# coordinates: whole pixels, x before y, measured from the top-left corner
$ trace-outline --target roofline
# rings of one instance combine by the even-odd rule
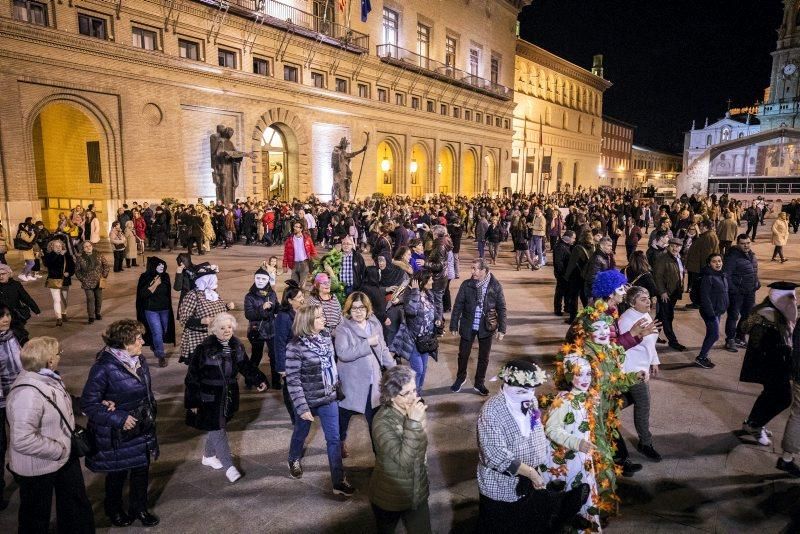
[[[568,61],[536,45],[518,37],[516,45],[516,55],[566,75],[577,79],[577,80],[590,85],[599,90],[604,91],[610,88],[613,84],[609,81],[595,75],[589,70]]]
[[[633,128],[633,129],[637,129],[639,127],[637,126],[626,122],[604,114],[602,117],[603,122],[604,121],[611,122]]]
[[[676,154],[660,150],[654,149],[650,147],[645,147],[647,146],[632,144],[632,150],[637,150],[645,152],[650,152],[658,154],[672,157],[681,158],[682,160],[683,154]]]

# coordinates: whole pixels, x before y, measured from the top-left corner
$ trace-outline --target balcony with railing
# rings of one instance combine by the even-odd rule
[[[217,9],[225,9],[230,13],[259,22],[332,45],[341,47],[353,53],[366,53],[369,49],[369,35],[359,32],[321,16],[313,14],[275,0],[196,0]]]
[[[473,90],[497,98],[508,101],[514,97],[511,89],[502,85],[468,73],[460,69],[426,57],[392,44],[383,44],[376,47],[377,55],[381,61],[462,87]]]

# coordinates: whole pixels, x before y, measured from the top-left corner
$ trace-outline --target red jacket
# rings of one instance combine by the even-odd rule
[[[282,264],[284,268],[293,269],[295,264],[294,257],[293,234],[287,238],[284,244],[284,251]],[[309,259],[317,257],[317,253],[313,242],[309,233],[304,231],[303,233],[304,243],[306,254]]]
[[[262,217],[262,222],[266,230],[272,231],[274,227],[275,218],[275,214],[272,210],[268,210]]]

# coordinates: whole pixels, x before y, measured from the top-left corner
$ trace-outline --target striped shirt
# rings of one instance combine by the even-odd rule
[[[332,335],[342,319],[342,309],[338,300],[335,296],[331,296],[328,300],[322,300],[317,297],[310,296],[308,300],[310,303],[320,305],[325,319],[326,330]]]

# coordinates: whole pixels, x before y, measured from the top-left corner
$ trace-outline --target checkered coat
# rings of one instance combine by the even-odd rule
[[[180,361],[186,363],[194,350],[209,334],[206,325],[201,324],[201,320],[207,317],[213,317],[220,313],[228,311],[225,301],[221,298],[214,302],[207,301],[203,291],[195,289],[187,293],[185,297],[180,303],[179,312],[179,319],[183,327],[180,344]]]
[[[542,424],[538,422],[527,438],[522,435],[506,404],[504,393],[500,392],[489,399],[484,405],[479,415],[477,426],[479,453],[479,461],[477,475],[480,493],[496,501],[515,502],[520,499],[515,490],[519,479],[515,474],[522,463],[536,468],[547,463],[549,459],[549,448]],[[538,407],[534,399],[531,404],[531,410]]]

